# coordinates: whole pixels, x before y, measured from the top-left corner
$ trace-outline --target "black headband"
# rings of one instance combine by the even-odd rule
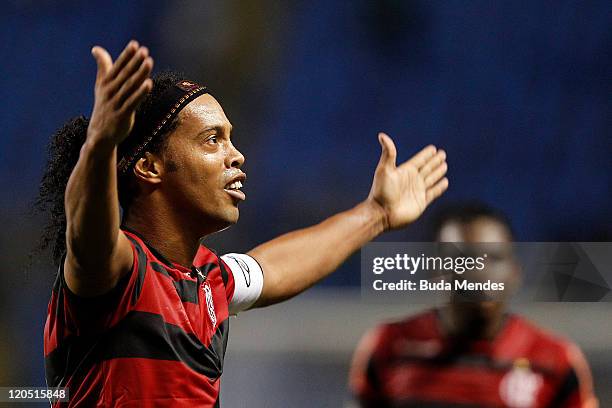
[[[207,88],[191,81],[186,80],[182,80],[165,91],[159,101],[141,118],[137,120],[131,133],[120,148],[122,154],[117,166],[120,173],[124,174],[134,163],[139,158],[149,145],[164,128],[168,126],[183,108],[190,102],[199,96],[208,92]]]

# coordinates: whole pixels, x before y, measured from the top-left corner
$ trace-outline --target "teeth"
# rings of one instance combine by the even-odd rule
[[[243,185],[242,184],[239,180],[228,185],[227,188],[228,189],[234,190],[242,188]]]

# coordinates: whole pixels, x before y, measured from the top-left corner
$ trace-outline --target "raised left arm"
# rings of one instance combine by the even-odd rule
[[[382,147],[382,152],[368,198],[353,208],[337,214],[314,226],[294,231],[267,242],[251,250],[248,254],[257,260],[264,272],[264,280],[262,292],[254,307],[261,307],[280,302],[298,294],[330,274],[354,252],[386,230],[401,228],[415,221],[432,201],[441,195],[448,188],[448,180],[445,176],[447,169],[445,152],[429,145],[403,164],[396,166],[396,148],[391,138],[383,133],[379,133],[379,141]]]

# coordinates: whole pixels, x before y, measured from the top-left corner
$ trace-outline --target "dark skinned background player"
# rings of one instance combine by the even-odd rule
[[[505,289],[498,294],[486,291],[468,295],[458,291],[451,292],[451,298],[447,305],[396,322],[381,325],[364,336],[354,356],[350,379],[351,390],[362,407],[499,407],[526,408],[549,407],[597,407],[597,400],[594,396],[590,370],[579,348],[574,344],[536,326],[517,314],[509,312],[509,301],[521,282],[521,269],[512,249],[513,233],[509,222],[503,214],[479,203],[469,203],[448,208],[439,214],[435,228],[435,241],[468,244],[460,246],[462,252],[486,253],[488,257],[483,271],[467,272],[454,279],[467,279],[471,282],[483,282],[487,280],[504,283]],[[443,246],[442,252],[451,250],[455,245]]]

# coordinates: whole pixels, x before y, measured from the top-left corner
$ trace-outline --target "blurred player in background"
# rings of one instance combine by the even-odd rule
[[[410,317],[398,322],[381,325],[364,336],[354,356],[350,377],[350,388],[362,407],[500,407],[523,408],[558,407],[597,407],[597,401],[593,393],[590,371],[582,353],[576,345],[547,332],[517,315],[507,311],[507,302],[520,282],[520,268],[509,249],[513,240],[512,228],[506,217],[494,210],[480,204],[470,204],[451,208],[441,214],[436,224],[436,238],[439,242],[498,243],[492,266],[484,269],[485,273],[495,273],[496,281],[505,283],[507,290],[506,297],[493,300],[466,300],[454,291],[447,306]]]
[[[114,62],[101,46],[91,49],[98,66],[95,88],[95,101],[91,119],[81,117],[67,123],[52,139],[49,164],[41,185],[40,203],[50,205],[52,220],[46,236],[59,269],[49,305],[44,337],[47,386],[70,388],[70,406],[172,407],[219,406],[219,386],[231,315],[247,309],[277,303],[298,294],[331,273],[356,250],[385,230],[404,227],[418,218],[428,205],[447,189],[445,153],[430,145],[406,162],[396,167],[396,149],[390,137],[379,133],[382,152],[368,198],[350,210],[338,214],[313,227],[295,231],[261,245],[246,254],[229,254],[219,257],[202,243],[201,238],[227,228],[238,221],[238,204],[246,198],[241,189],[247,177],[241,169],[245,160],[230,138],[232,127],[219,104],[206,88],[175,73],[165,73],[149,79],[153,63],[147,49],[132,40]]]

